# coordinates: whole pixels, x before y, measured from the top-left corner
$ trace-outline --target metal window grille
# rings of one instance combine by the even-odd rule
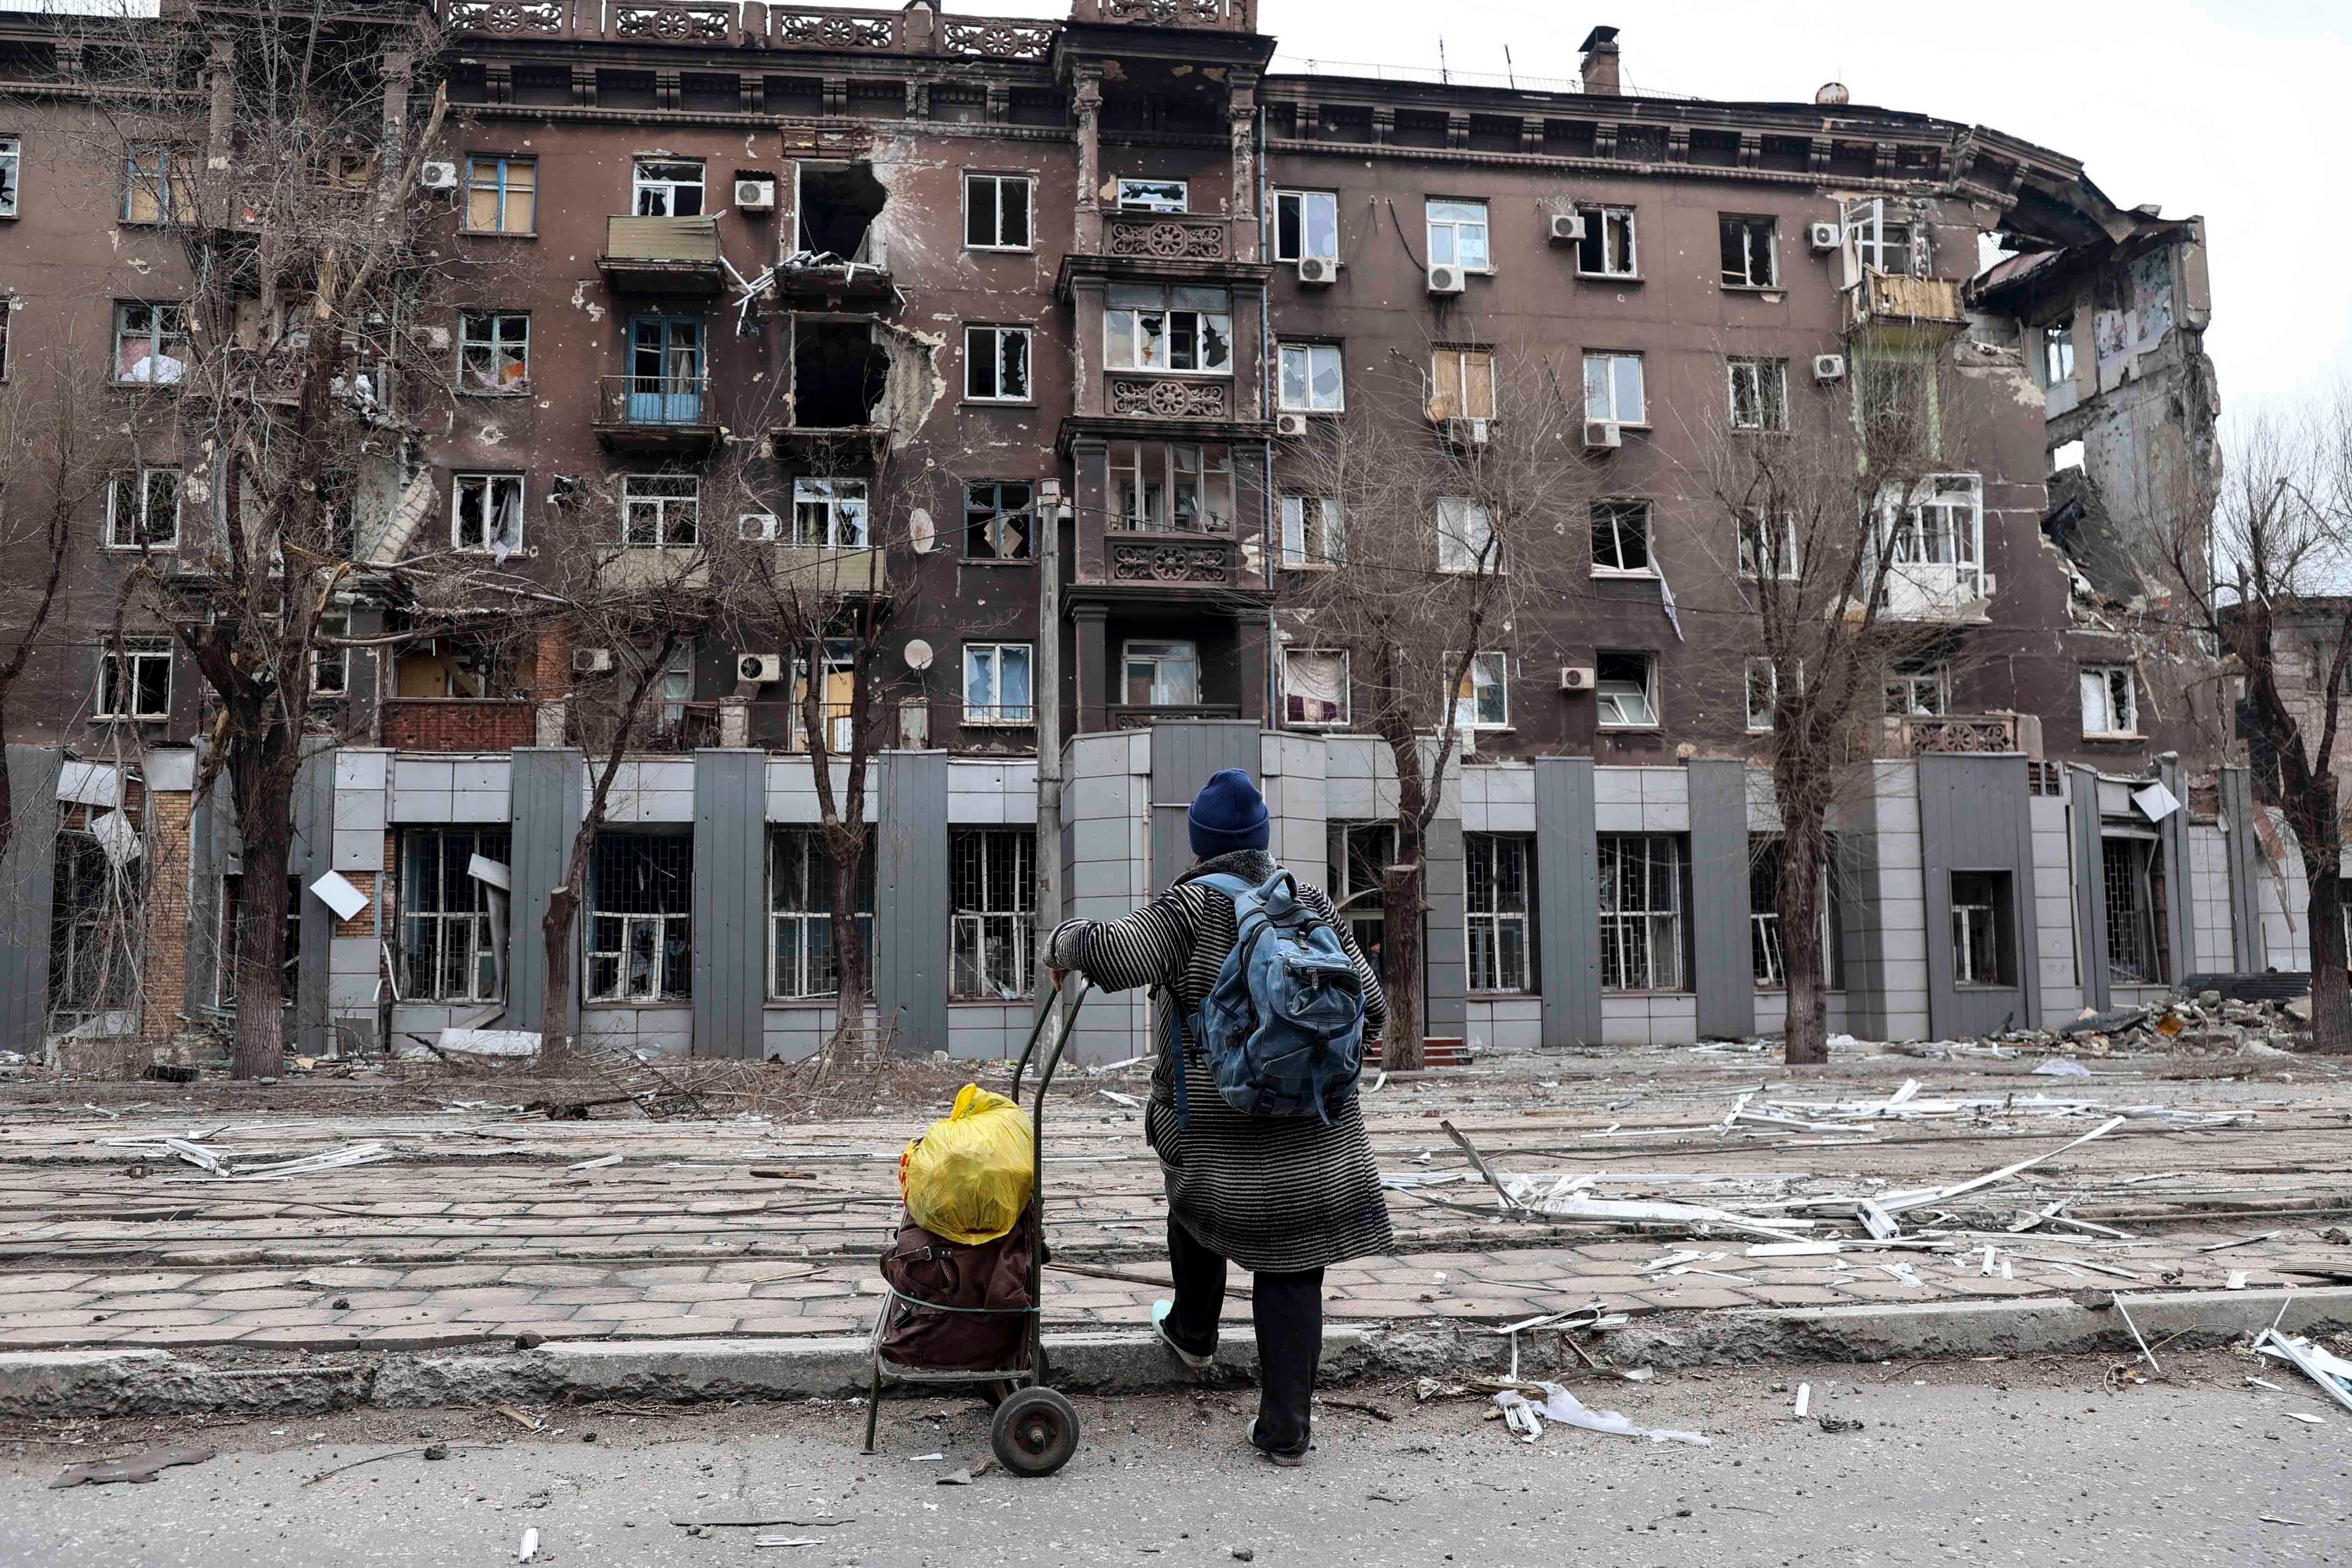
[[[493,1000],[499,995],[498,935],[493,931],[488,887],[468,874],[474,855],[502,863],[509,862],[510,835],[505,831],[409,830],[404,836],[404,868],[402,887],[404,1000],[469,1002]]]
[[[1954,985],[1998,986],[2008,983],[2000,948],[1998,915],[2005,895],[2000,881],[1993,873],[1953,873],[1951,878],[1951,913]]]
[[[1682,989],[1682,939],[1681,854],[1678,840],[1669,835],[1602,835],[1598,842],[1602,987],[1604,990]]]
[[[1526,836],[1472,833],[1465,835],[1467,899],[1468,988],[1475,991],[1525,992],[1528,988],[1531,840]]]
[[[834,864],[820,831],[807,828],[777,829],[771,836],[770,875],[771,943],[770,995],[778,1000],[835,996],[839,989],[838,956],[833,940],[832,904]],[[875,894],[875,866],[870,837],[860,861],[856,916],[862,946],[870,953]]]
[[[605,834],[595,843],[589,962],[590,1000],[646,1001],[690,998],[692,841],[687,835]]]
[[[1328,893],[1369,962],[1378,971],[1385,936],[1385,918],[1382,899],[1382,870],[1394,861],[1395,831],[1393,823],[1342,823],[1330,824],[1327,832]]]
[[[1787,985],[1786,950],[1777,904],[1783,863],[1783,843],[1774,838],[1763,844],[1750,861],[1749,891],[1752,976],[1755,986],[1775,989]]]
[[[145,855],[115,867],[98,838],[83,825],[67,825],[58,831],[55,841],[48,984],[48,1030],[53,1034],[79,1029],[111,1012],[126,1011],[136,1004],[142,967]]]
[[[2109,838],[2102,841],[2103,886],[2105,900],[2108,962],[2110,980],[2146,984],[2157,979],[2144,886],[2147,848],[2141,841]]]
[[[978,829],[955,831],[950,839],[952,919],[952,993],[956,998],[1017,1000],[1029,995],[1034,965],[1035,839],[1032,829]]]

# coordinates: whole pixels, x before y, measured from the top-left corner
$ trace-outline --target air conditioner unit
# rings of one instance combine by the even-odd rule
[[[739,538],[745,541],[772,542],[778,538],[779,519],[774,514],[745,512],[739,516]]]
[[[459,182],[457,164],[450,161],[429,161],[419,166],[418,183],[424,189],[440,191],[452,191],[457,188]]]
[[[1559,689],[1563,692],[1591,692],[1595,685],[1595,669],[1591,666],[1560,666],[1559,671]]]
[[[734,182],[734,204],[738,209],[749,212],[770,212],[775,208],[776,183],[770,179],[739,179]]]
[[[1549,220],[1549,240],[1555,244],[1567,244],[1580,243],[1585,237],[1585,219],[1582,214],[1553,214]]]
[[[1302,438],[1307,434],[1307,415],[1297,413],[1279,413],[1276,421],[1276,433],[1277,436],[1287,438]]]
[[[1586,447],[1593,449],[1616,449],[1622,445],[1622,427],[1616,421],[1587,420],[1583,428],[1583,443]]]
[[[1316,286],[1328,286],[1336,281],[1339,265],[1336,260],[1320,257],[1301,257],[1297,265],[1298,280],[1302,285]]]
[[[1838,250],[1841,246],[1842,235],[1840,225],[1833,222],[1812,222],[1808,226],[1809,247],[1817,254]]]
[[[1813,357],[1813,373],[1816,381],[1826,383],[1841,381],[1846,376],[1846,363],[1844,356],[1838,354],[1820,354]]]
[[[1433,295],[1457,295],[1464,292],[1465,287],[1464,268],[1457,265],[1441,264],[1428,267],[1426,276],[1426,291]]]
[[[1442,431],[1448,444],[1462,448],[1482,447],[1488,444],[1492,422],[1486,419],[1455,418],[1445,421]]]
[[[576,648],[572,652],[571,667],[574,674],[599,674],[611,673],[614,668],[614,657],[611,650],[604,648]]]
[[[738,681],[744,684],[772,684],[783,680],[783,660],[781,654],[742,654],[738,659]]]

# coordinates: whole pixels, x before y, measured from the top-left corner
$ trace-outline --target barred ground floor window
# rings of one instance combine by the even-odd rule
[[[503,829],[413,829],[403,832],[401,898],[403,1000],[466,1003],[496,1000],[503,994],[504,909],[497,888],[471,874],[476,858],[503,865],[509,861],[510,832]]]
[[[1678,837],[1660,834],[1602,834],[1598,839],[1600,928],[1602,988],[1613,990],[1679,990],[1684,988],[1684,852]]]
[[[596,839],[592,873],[587,999],[593,1001],[684,1001],[691,997],[693,842],[686,834],[605,833]]]
[[[835,997],[839,991],[839,958],[834,940],[834,861],[821,830],[810,826],[774,829],[770,837],[769,900],[771,925],[769,993],[773,1000],[789,1000]],[[860,858],[856,915],[862,949],[871,957],[876,877],[870,834]]]
[[[1473,832],[1465,834],[1466,948],[1468,959],[1468,989],[1474,991],[1517,993],[1531,989],[1530,926],[1534,841],[1530,835]]]
[[[1035,833],[1029,828],[954,829],[950,839],[952,942],[950,994],[957,999],[1019,1000],[1029,996],[1035,965]]]

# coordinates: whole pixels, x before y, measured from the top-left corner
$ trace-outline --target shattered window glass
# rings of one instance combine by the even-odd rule
[[[989,482],[965,486],[966,508],[965,555],[981,559],[1025,559],[1033,558],[1033,486],[1025,482]]]
[[[452,548],[461,551],[490,553],[503,559],[522,548],[524,478],[520,474],[460,474],[453,476]]]
[[[465,312],[461,318],[460,344],[460,390],[474,394],[515,394],[529,391],[530,316],[523,313]]]
[[[1769,217],[1725,216],[1720,219],[1721,281],[1725,287],[1769,287],[1778,286],[1775,244],[1776,220]]]
[[[997,326],[968,326],[965,329],[966,397],[973,401],[1028,402],[1031,398],[1031,329],[1024,327]]]
[[[950,877],[952,911],[951,994],[958,998],[1016,1001],[1029,995],[1034,968],[1035,839],[1034,828],[955,829],[950,837]]]
[[[1578,209],[1584,218],[1584,234],[1579,246],[1578,267],[1580,273],[1602,277],[1633,277],[1638,273],[1634,210],[1629,208],[1588,207]]]

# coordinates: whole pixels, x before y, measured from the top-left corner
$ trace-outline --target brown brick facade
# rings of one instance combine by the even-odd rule
[[[537,707],[533,703],[518,699],[437,698],[388,698],[383,705],[383,745],[394,749],[431,753],[499,751],[535,744]]]

